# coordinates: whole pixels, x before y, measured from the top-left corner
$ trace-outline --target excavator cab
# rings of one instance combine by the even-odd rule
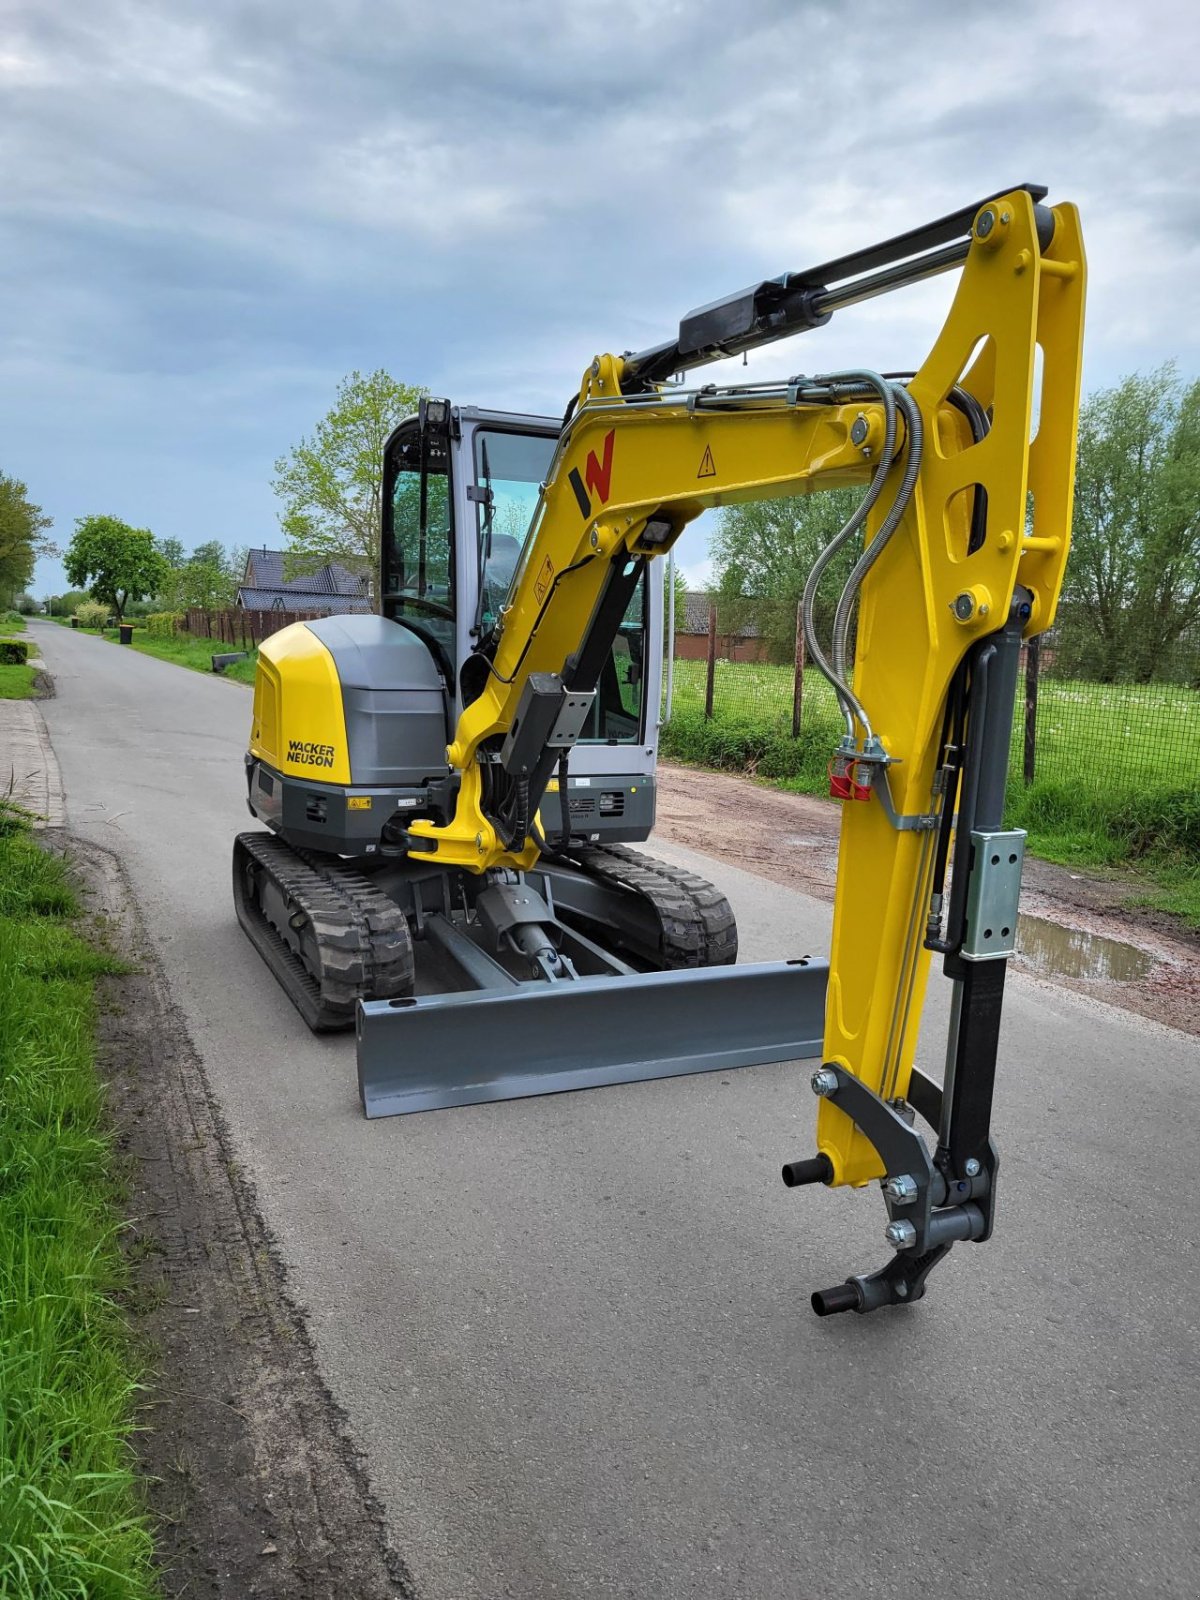
[[[418,413],[395,429],[385,446],[379,591],[381,614],[419,636],[434,656],[448,686],[453,685],[455,719],[474,696],[478,652],[499,624],[562,427],[557,419],[451,405],[447,400],[422,400]],[[648,839],[654,823],[659,697],[663,657],[662,568],[648,567],[628,604],[599,676],[595,705],[569,754],[568,801],[573,835],[588,843],[636,843]],[[562,802],[551,800],[557,816]]]

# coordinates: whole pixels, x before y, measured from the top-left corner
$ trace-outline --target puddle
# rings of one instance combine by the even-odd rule
[[[1065,976],[1080,979],[1130,981],[1146,976],[1154,966],[1153,957],[1131,945],[1104,937],[1062,927],[1043,918],[1024,914],[1019,917],[1017,950],[1024,963],[1036,973],[1051,977]]]

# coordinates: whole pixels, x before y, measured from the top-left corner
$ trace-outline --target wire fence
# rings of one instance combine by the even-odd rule
[[[1024,647],[1011,742],[1011,772],[1028,784],[1042,778],[1068,779],[1090,789],[1138,791],[1200,788],[1200,633],[1184,637],[1158,665],[1163,675],[1158,681],[1134,681],[1134,670],[1146,670],[1134,655],[1125,671],[1119,658],[1107,681],[1077,675],[1079,652],[1060,630]],[[664,739],[664,749],[694,759],[715,759],[720,765],[736,765],[739,751],[752,768],[768,748],[779,776],[802,770],[786,761],[787,742],[832,749],[843,729],[830,685],[813,668],[721,658],[724,636],[712,629],[705,659],[675,659],[672,716],[675,727]]]

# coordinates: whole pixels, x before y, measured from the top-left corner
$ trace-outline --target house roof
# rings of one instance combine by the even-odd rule
[[[714,598],[709,592],[687,590],[685,597],[686,601],[683,618],[676,618],[677,632],[690,635],[707,634],[709,623],[709,610]],[[756,623],[746,622],[738,632],[737,638],[755,638],[760,636],[761,631]],[[718,629],[724,632],[718,612]]]
[[[370,599],[364,594],[336,594],[297,589],[294,585],[285,587],[256,587],[243,585],[237,590],[236,605],[248,610],[277,610],[315,611],[334,615],[368,612],[372,609]]]
[[[369,589],[367,578],[337,562],[326,563],[315,572],[289,580],[285,576],[285,552],[259,547],[248,550],[243,583],[247,590],[280,591],[303,594],[366,596]]]

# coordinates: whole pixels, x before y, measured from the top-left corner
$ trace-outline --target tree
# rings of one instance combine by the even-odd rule
[[[861,497],[859,490],[839,490],[783,499],[749,502],[724,508],[710,544],[722,632],[735,632],[750,622],[757,624],[772,661],[793,661],[797,606],[816,558],[848,519]],[[816,621],[827,633],[841,589],[861,547],[861,538],[850,540],[831,565],[820,588]]]
[[[1134,374],[1090,396],[1081,409],[1072,545],[1064,590],[1058,666],[1108,681],[1125,678],[1143,682],[1167,674],[1172,651],[1187,631],[1200,623],[1200,380],[1184,388],[1170,364],[1146,375]]]
[[[40,507],[29,501],[26,484],[0,471],[0,604],[7,606],[25,587],[32,575],[38,555],[57,553],[44,537],[44,533],[51,525],[51,519],[44,515]]]
[[[367,376],[355,371],[340,382],[333,406],[312,433],[276,462],[272,487],[282,503],[280,523],[288,543],[288,569],[295,575],[313,571],[328,561],[338,561],[356,571],[375,571],[378,567],[383,455],[386,439],[398,423],[414,412],[426,389],[399,382],[381,369]]]
[[[182,574],[187,560],[187,554],[181,541],[176,538],[156,539],[156,546],[164,562],[163,575],[158,585],[155,597],[158,609],[165,611],[178,611],[181,605]]]
[[[112,609],[119,621],[128,602],[159,591],[164,577],[165,562],[149,530],[133,528],[113,516],[94,515],[76,519],[76,530],[64,558],[64,567],[69,581],[75,585],[87,585],[92,596]]]
[[[180,607],[195,607],[205,609],[220,609],[232,604],[235,583],[230,573],[227,554],[222,542],[214,540],[197,545],[180,573]]]

